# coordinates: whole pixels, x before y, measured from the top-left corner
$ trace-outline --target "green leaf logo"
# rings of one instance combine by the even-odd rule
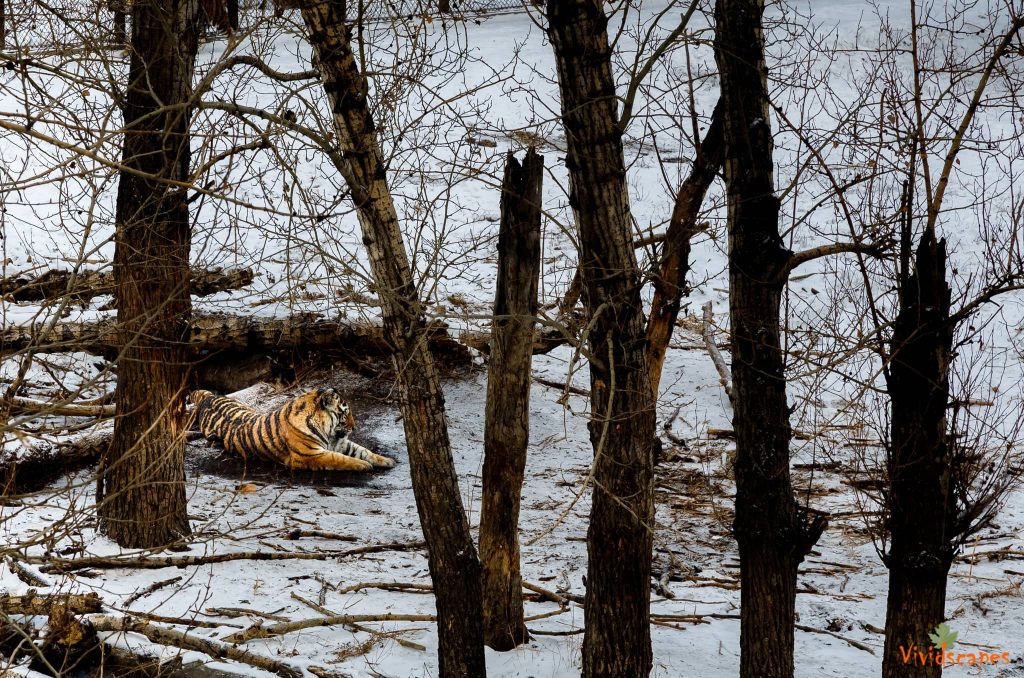
[[[959,633],[954,631],[944,622],[937,626],[934,632],[929,634],[929,638],[935,647],[941,649],[945,649],[952,648],[956,641]]]

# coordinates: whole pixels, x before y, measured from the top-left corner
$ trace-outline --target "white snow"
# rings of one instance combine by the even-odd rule
[[[380,73],[372,95],[406,238],[429,309],[458,331],[485,328],[493,293],[500,176],[505,152],[536,143],[546,162],[542,304],[559,298],[574,271],[575,249],[551,47],[527,13],[512,13],[457,22],[416,18],[398,27],[370,26],[370,70]],[[849,349],[860,331],[871,331],[858,271],[843,259],[817,261],[795,272],[786,299],[793,429],[820,434],[793,442],[794,485],[811,506],[832,512],[830,527],[800,570],[798,623],[867,644],[873,654],[829,635],[796,631],[798,677],[879,675],[887,579],[868,528],[878,507],[848,484],[862,464],[879,463],[880,398],[865,386],[882,380],[872,356],[856,351],[837,373],[816,369],[822,355]],[[254,117],[251,125],[212,107],[196,113],[193,166],[266,132],[272,147],[231,157],[212,169],[194,206],[193,259],[197,265],[252,266],[258,275],[251,289],[196,300],[195,309],[280,316],[299,310],[369,321],[378,319],[359,230],[340,177],[314,141]],[[0,70],[0,125],[25,125],[28,108],[35,133],[96,150],[93,158],[0,126],[0,274],[109,265],[119,139],[110,81],[125,74],[125,55],[89,46],[101,29],[85,15],[72,34],[63,21],[17,17],[3,58],[32,56],[32,67]],[[672,574],[651,602],[654,615],[739,615],[738,559],[731,529],[730,441],[708,438],[707,430],[730,428],[731,411],[700,337],[699,307],[711,300],[725,341],[728,307],[722,189],[716,185],[706,201],[709,229],[693,243],[692,285],[664,370],[658,416],[689,449],[666,447],[658,478],[655,572]],[[400,460],[395,469],[365,477],[296,476],[266,468],[248,469],[200,444],[191,444],[187,471],[195,555],[250,551],[311,552],[421,539],[395,393],[340,371],[330,377],[356,404],[357,440]],[[430,583],[424,551],[407,549],[325,560],[246,561],[156,570],[111,569],[50,576],[50,591],[95,591],[113,608],[144,587],[179,575],[183,579],[131,603],[132,610],[225,623],[222,629],[193,629],[197,637],[223,638],[256,620],[207,615],[208,608],[243,607],[296,620],[319,615],[293,593],[339,613],[433,613],[432,596],[370,588],[340,595],[338,589],[364,582]],[[841,115],[882,87],[868,77],[869,48],[884,39],[872,2],[807,0],[768,32],[773,96],[788,120],[802,127],[842,183],[874,161],[847,143],[855,123]],[[550,590],[582,596],[589,494],[581,492],[591,457],[586,399],[535,383],[531,395],[530,449],[521,515],[523,579]],[[633,215],[640,233],[661,232],[692,154],[687,71],[695,78],[693,104],[706,125],[718,93],[707,19],[696,15],[689,30],[704,43],[673,50],[651,73],[652,92],[641,92],[625,139]],[[1021,635],[1024,495],[1016,489],[991,526],[972,539],[950,571],[947,612],[960,643],[1008,650],[1015,659],[1013,667],[948,668],[945,675],[1024,675]],[[968,299],[978,288],[977,275],[996,258],[991,242],[1021,236],[1015,180],[1022,168],[1013,142],[1020,120],[993,109],[980,124],[1003,136],[998,154],[966,154],[949,187],[949,211],[939,226],[953,247],[955,293]],[[310,629],[244,645],[297,667],[319,666],[344,675],[437,676],[435,628],[426,622],[366,624],[426,646],[422,652],[383,636],[367,650],[368,635],[334,627]],[[33,497],[0,506],[4,550],[30,556],[113,555],[122,551],[96,531],[92,473],[80,472]],[[1019,444],[1022,298],[1018,293],[984,309],[959,359],[983,366],[973,377],[957,372],[972,396],[995,404],[968,412],[995,416],[969,421],[971,431],[994,430]],[[850,236],[825,175],[803,141],[775,115],[777,177],[787,247],[802,249]],[[710,618],[653,625],[654,676],[729,676],[739,671],[739,620]],[[287,88],[243,66],[217,75],[202,102],[241,104],[279,116],[290,110],[301,124],[322,134],[331,128],[323,90],[315,79]],[[479,371],[444,381],[453,455],[471,525],[478,525],[486,376]],[[288,14],[259,24],[236,44],[217,38],[201,46],[199,80],[228,53],[259,54],[281,72],[311,67],[299,20]],[[486,654],[489,676],[563,678],[579,674],[581,635],[540,635],[514,652]],[[92,356],[45,354],[29,369],[27,395],[40,398],[61,387],[85,400],[111,391],[113,377]],[[681,15],[661,0],[627,13],[617,45],[620,92],[635,66],[638,38],[656,16],[659,25],[640,51],[648,55]],[[534,359],[533,374],[589,388],[585,364],[566,347]],[[1,302],[3,327],[50,321],[58,308]],[[573,603],[562,613],[528,623],[531,629],[562,632],[582,629],[583,607]],[[871,203],[860,187],[847,193],[856,223],[875,223]],[[103,317],[101,298],[86,308],[68,307],[65,321]],[[19,593],[30,587],[0,564],[0,591]],[[775,77],[804,58],[813,65],[798,84]],[[899,31],[910,25],[904,4],[880,7]],[[356,539],[287,538],[295,528],[340,533]],[[0,364],[0,387],[6,388],[20,366],[16,355]],[[806,38],[812,30],[843,51],[817,53]],[[256,389],[253,401],[264,406],[291,393]],[[555,603],[530,601],[527,616],[557,611]],[[25,442],[4,428],[4,451],[17,451]],[[409,53],[421,54],[430,65],[412,74]],[[47,48],[59,39],[80,46],[68,53]],[[131,634],[111,640],[132,647],[148,643]],[[230,662],[215,665],[238,673],[259,674]],[[988,199],[981,210],[970,207],[980,190]],[[982,24],[983,6],[968,17]]]

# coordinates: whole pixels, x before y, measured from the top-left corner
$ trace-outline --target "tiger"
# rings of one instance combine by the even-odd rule
[[[204,390],[196,390],[190,395],[194,408],[189,420],[205,437],[219,441],[227,451],[239,454],[245,459],[255,455],[295,469],[368,471],[376,468],[391,468],[396,465],[393,459],[377,454],[349,440],[348,435],[355,427],[355,419],[349,406],[334,388],[312,390],[294,398],[271,412],[263,414],[236,400]]]

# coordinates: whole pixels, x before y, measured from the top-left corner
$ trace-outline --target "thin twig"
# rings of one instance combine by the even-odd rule
[[[720,377],[720,382],[731,404],[735,401],[732,386],[732,377],[731,372],[718,348],[714,338],[714,327],[712,307],[712,302],[708,301],[703,307],[703,337],[706,348]]]
[[[361,625],[357,623],[349,623],[343,625],[355,631],[367,633],[375,637],[390,637],[404,647],[421,651],[427,651],[424,645],[395,636],[392,632],[384,632]],[[305,604],[319,613],[329,617],[338,615],[330,610],[319,604],[309,600],[293,592],[291,597]]]
[[[156,582],[145,588],[138,591],[131,595],[122,602],[123,606],[127,607],[137,600],[158,590],[165,587],[178,582],[182,580],[183,576],[179,576]]]

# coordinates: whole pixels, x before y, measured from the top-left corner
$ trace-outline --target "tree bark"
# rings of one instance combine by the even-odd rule
[[[584,677],[646,676],[652,668],[649,616],[653,515],[653,462],[656,444],[654,404],[647,365],[640,271],[634,254],[630,208],[607,25],[603,4],[594,0],[548,0],[549,35],[555,54],[567,147],[566,165],[569,171],[570,200],[579,232],[579,268],[583,285],[583,298],[591,326],[589,335],[592,418],[588,428],[594,450],[593,501],[588,536],[588,561],[582,672]]]
[[[773,150],[762,26],[763,0],[717,0],[715,51],[720,74],[728,213],[730,300],[735,433],[737,442],[734,532],[738,543],[741,563],[741,650],[740,673],[742,678],[791,678],[794,668],[793,656],[797,567],[825,528],[823,518],[810,519],[795,501],[790,478],[789,442],[791,434],[780,332],[780,303],[792,253],[783,245],[778,226],[780,204],[774,193],[772,154]]]
[[[117,411],[113,441],[102,462],[96,494],[101,530],[123,547],[146,547],[168,544],[189,533],[184,481],[184,400],[189,370],[186,347],[191,309],[189,286],[190,223],[185,189],[167,183],[188,181],[190,154],[188,109],[198,33],[196,0],[144,0],[133,5],[132,50],[126,97],[123,165],[145,174],[122,171],[117,194],[114,269],[117,286],[117,328],[121,347],[116,394]]]
[[[509,152],[502,186],[497,275],[485,418],[483,480],[480,528],[480,553],[483,566],[483,617],[486,644],[497,650],[510,650],[529,639],[524,620],[518,529],[520,502],[529,438],[529,412],[532,354],[540,262],[540,240],[543,158],[530,148],[521,166]]]
[[[21,275],[0,279],[0,294],[14,302],[36,302],[70,296],[79,302],[87,302],[95,297],[116,292],[113,274],[103,271],[81,271],[74,275],[71,271],[53,269],[32,278]],[[208,296],[222,291],[242,289],[253,282],[253,273],[251,269],[197,269],[192,270],[190,280],[191,294],[195,296]],[[73,286],[69,288],[73,275],[75,279]]]
[[[720,108],[716,106],[708,131],[696,149],[693,167],[677,193],[673,211],[665,237],[657,273],[653,279],[654,294],[646,332],[648,361],[653,397],[657,400],[666,353],[678,315],[689,269],[689,257],[692,237],[698,231],[697,218],[705,195],[721,166],[724,151]]]
[[[953,326],[950,320],[950,290],[946,280],[946,241],[936,242],[934,232],[927,228],[918,247],[913,275],[903,270],[899,313],[894,324],[888,375],[888,389],[891,401],[891,423],[886,512],[889,547],[884,560],[890,571],[883,670],[884,678],[939,678],[942,664],[906,662],[908,651],[916,658],[915,650],[936,653],[927,636],[944,620],[947,576],[960,532],[953,482],[955,474],[946,416],[949,399],[949,369],[952,358]]]
[[[6,15],[5,0],[0,0],[0,50],[5,49],[6,29]]]
[[[227,12],[228,24],[232,30],[237,31],[239,26],[239,0],[227,0]]]
[[[454,467],[439,380],[428,346],[429,331],[410,266],[367,99],[368,83],[356,63],[340,3],[325,0],[306,0],[301,3],[302,14],[332,108],[338,141],[348,163],[344,177],[355,203],[383,315],[385,336],[390,345],[395,365],[417,509],[428,548],[428,561],[437,603],[440,676],[485,676],[481,598],[481,567],[471,535]]]
[[[268,352],[283,350],[311,351],[343,348],[348,351],[373,356],[390,355],[390,344],[381,327],[320,319],[312,315],[299,315],[282,318],[266,318],[209,313],[192,314],[184,346],[189,357],[199,358],[215,351]],[[66,351],[82,351],[96,355],[115,357],[124,349],[112,320],[104,320],[81,323],[62,323],[54,326],[49,334],[37,334],[32,327],[14,326],[0,331],[0,356],[31,348],[53,352]],[[467,349],[448,335],[443,324],[431,323],[427,341],[430,349],[437,357],[453,364],[468,364],[472,359]]]

